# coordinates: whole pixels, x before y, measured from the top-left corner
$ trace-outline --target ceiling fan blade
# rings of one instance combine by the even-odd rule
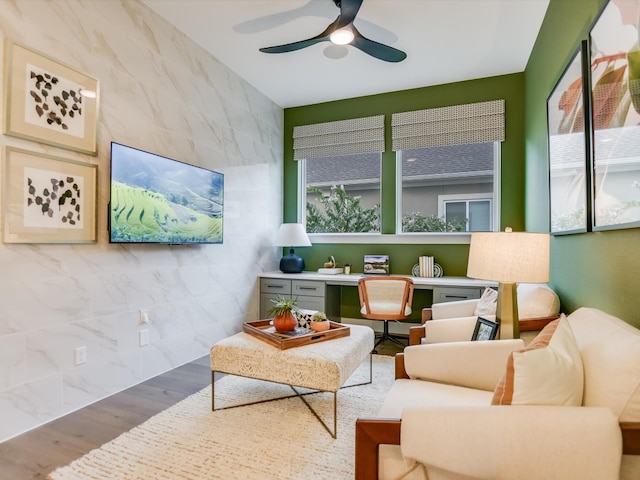
[[[340,0],[340,14],[334,27],[336,30],[344,27],[351,24],[355,19],[360,8],[364,0]]]
[[[369,39],[361,35],[359,31],[352,25],[351,27],[355,35],[354,39],[351,43],[351,45],[359,49],[365,53],[378,59],[389,62],[394,62],[394,63],[403,61],[407,56],[405,52]]]
[[[329,36],[335,29],[338,19],[337,19],[329,25],[323,32],[316,36],[311,38],[286,44],[276,46],[259,48],[259,51],[266,53],[284,53],[299,50],[310,46],[320,42],[329,40]]]
[[[281,45],[268,47],[264,47],[259,49],[260,52],[267,53],[283,53],[290,52],[302,49],[323,41],[328,40],[328,36],[319,36],[308,39]]]

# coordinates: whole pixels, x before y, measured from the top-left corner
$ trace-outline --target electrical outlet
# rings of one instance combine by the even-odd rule
[[[86,346],[80,346],[75,348],[75,365],[78,366],[86,363],[87,359],[87,355]]]
[[[144,329],[139,331],[139,346],[145,346],[149,344],[149,331],[148,329]]]
[[[140,310],[140,325],[145,325],[150,323],[150,322],[147,310]]]

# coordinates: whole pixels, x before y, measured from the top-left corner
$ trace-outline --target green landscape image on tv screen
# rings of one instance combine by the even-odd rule
[[[223,243],[224,174],[112,142],[111,147],[111,185],[109,215],[110,243],[153,243],[170,244]]]

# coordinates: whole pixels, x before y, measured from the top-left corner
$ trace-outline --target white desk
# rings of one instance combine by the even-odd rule
[[[279,295],[298,297],[298,304],[300,308],[325,311],[331,320],[340,320],[341,294],[340,286],[357,286],[358,280],[365,275],[360,273],[328,275],[315,272],[304,272],[297,274],[288,274],[277,271],[260,273],[261,317],[267,318],[266,311],[272,305],[270,301]],[[434,290],[433,302],[452,301],[479,297],[486,286],[497,286],[496,282],[474,279],[466,277],[444,277],[436,278],[416,277],[405,275],[396,275],[413,279],[415,289]]]

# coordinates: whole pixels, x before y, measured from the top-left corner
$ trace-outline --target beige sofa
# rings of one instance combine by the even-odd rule
[[[474,479],[499,480],[640,479],[640,331],[621,320],[596,309],[580,308],[569,316],[553,322],[559,330],[563,325],[569,352],[573,348],[573,356],[558,347],[555,333],[546,349],[525,348],[522,339],[484,342],[467,341],[410,346],[396,358],[396,380],[376,419],[358,419],[356,426],[356,479],[396,479],[412,467],[417,467],[406,479],[426,479],[425,469],[430,480],[453,480]],[[529,403],[525,394],[511,406],[493,405],[500,382],[509,376],[506,366],[510,363],[512,378],[520,396],[525,384],[536,395],[555,383],[561,387],[571,383],[564,380],[565,369],[560,364],[565,361],[572,366],[571,375],[580,384],[572,390],[573,398],[562,399],[562,406],[550,405],[535,398]],[[519,360],[551,349],[553,344],[556,354],[543,378],[537,378],[538,385],[523,373]],[[428,339],[431,321],[425,324]],[[533,370],[534,374],[543,372],[541,367]]]

